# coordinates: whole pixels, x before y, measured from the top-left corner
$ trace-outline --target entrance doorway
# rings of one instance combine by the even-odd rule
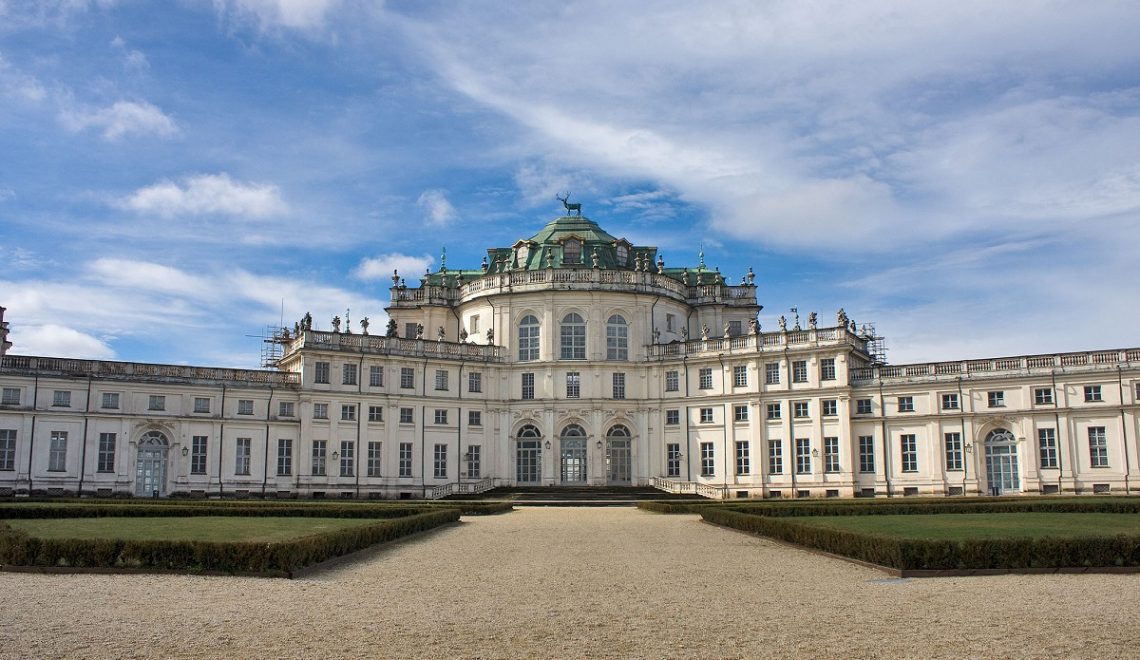
[[[587,460],[586,437],[584,430],[578,425],[572,424],[563,429],[560,439],[560,479],[562,484],[585,484],[587,479]]]
[[[166,494],[168,442],[166,436],[158,431],[149,431],[140,438],[138,446],[136,469],[135,495],[139,497],[164,496]]]
[[[516,484],[536,484],[540,482],[541,474],[541,433],[532,425],[525,425],[519,432],[516,438],[517,442],[516,457]]]
[[[606,447],[607,485],[629,485],[631,481],[631,438],[629,430],[624,425],[614,425],[607,434]]]
[[[1020,492],[1019,467],[1016,437],[1011,432],[1005,429],[996,429],[987,435],[985,442],[985,452],[987,484],[992,495],[1000,495],[1011,492]]]

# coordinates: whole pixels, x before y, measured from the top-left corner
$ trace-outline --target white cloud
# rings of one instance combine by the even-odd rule
[[[7,98],[30,103],[37,103],[43,100],[47,95],[47,91],[37,78],[21,71],[16,68],[0,54],[0,98]]]
[[[328,14],[341,4],[341,0],[214,0],[214,6],[219,15],[230,17],[239,21],[252,21],[262,30],[280,27],[305,31],[318,30],[325,27]]]
[[[60,117],[66,127],[77,132],[91,127],[101,130],[104,138],[113,141],[131,134],[146,135],[150,134],[165,137],[175,135],[178,131],[175,121],[149,102],[119,101],[107,107],[94,109],[68,108],[62,111]]]
[[[285,214],[288,208],[275,185],[234,182],[227,173],[187,176],[182,181],[182,185],[168,180],[137,190],[131,195],[116,202],[117,206],[141,213],[155,214],[164,217],[197,214],[219,214],[251,218],[265,218]]]
[[[447,199],[445,191],[437,189],[432,189],[423,191],[417,200],[416,204],[423,214],[424,218],[429,226],[440,227],[446,226],[459,217],[458,213],[451,203]]]
[[[160,293],[173,294],[195,298],[208,298],[216,294],[216,283],[169,266],[150,262],[111,258],[100,258],[88,264],[87,269],[90,275],[105,284],[121,288]]]
[[[138,50],[134,49],[128,48],[126,41],[120,36],[116,36],[110,43],[111,47],[122,54],[124,67],[129,70],[142,71],[149,69],[149,62],[145,54]]]
[[[114,359],[116,355],[114,350],[105,342],[91,335],[69,327],[49,323],[41,325],[13,325],[13,346],[10,354],[26,355],[61,356],[89,359]],[[18,331],[18,341],[15,335]]]
[[[363,259],[353,272],[353,276],[366,281],[383,280],[391,277],[394,271],[398,271],[403,278],[417,277],[434,263],[434,258],[427,254],[418,257],[396,253],[390,253],[375,257]]]

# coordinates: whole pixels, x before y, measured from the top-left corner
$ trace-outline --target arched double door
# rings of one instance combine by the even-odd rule
[[[560,483],[568,485],[583,485],[587,483],[587,469],[588,463],[586,434],[583,428],[576,424],[570,424],[563,429],[560,435]]]
[[[632,481],[632,439],[628,428],[620,424],[612,427],[607,434],[606,443],[606,456],[607,484],[614,485],[630,485]]]
[[[516,435],[516,483],[524,485],[538,484],[541,480],[541,432],[533,425],[528,424],[522,427]]]
[[[987,484],[991,495],[1000,495],[1008,493],[1020,492],[1019,462],[1016,436],[1008,430],[1001,427],[988,433],[984,442]]]
[[[159,431],[148,431],[139,438],[136,459],[135,496],[140,497],[165,496],[167,489],[167,472],[169,443],[165,435]]]

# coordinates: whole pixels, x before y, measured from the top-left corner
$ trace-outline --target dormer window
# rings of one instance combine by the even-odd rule
[[[620,243],[615,247],[616,261],[618,266],[626,266],[628,262],[629,251],[627,245]]]
[[[564,242],[563,249],[563,262],[566,264],[581,264],[582,243],[576,239],[569,239]]]

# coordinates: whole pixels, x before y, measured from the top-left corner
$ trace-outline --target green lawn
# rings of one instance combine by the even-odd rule
[[[1023,513],[826,516],[795,518],[796,523],[816,525],[833,529],[914,539],[938,540],[1043,537],[1068,538],[1124,534],[1140,536],[1140,514],[1086,513],[1057,513],[1035,512]]]
[[[6,521],[13,529],[25,531],[35,538],[78,539],[112,538],[136,540],[178,540],[275,542],[347,528],[376,524],[382,520],[375,519],[298,517],[222,517],[204,516],[200,517],[118,517],[39,519],[15,519]]]

